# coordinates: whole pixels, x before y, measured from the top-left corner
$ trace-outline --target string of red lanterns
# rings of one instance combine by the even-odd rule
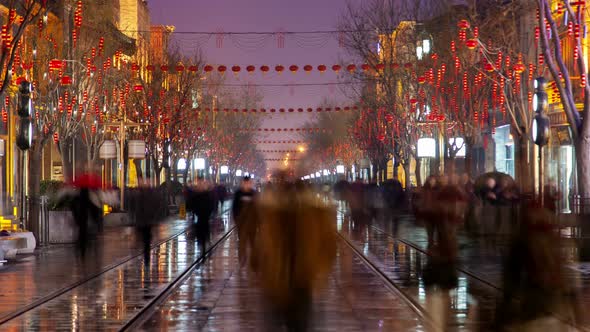
[[[257,141],[254,143],[259,144],[303,144],[304,142],[305,141],[299,140],[280,140],[276,141],[268,140],[260,140],[262,141]]]
[[[332,131],[331,129],[319,128],[241,128],[243,129],[239,129],[239,131],[244,132],[305,132],[314,133],[312,132],[319,133],[319,132],[326,133],[331,133]]]
[[[267,109],[263,108],[257,109],[251,109],[225,108],[221,109],[215,108],[197,108],[193,110],[196,112],[223,112],[227,113],[231,112],[236,113],[271,113],[306,113],[318,112],[316,113],[325,112],[341,112],[356,111],[360,110],[370,112],[374,109],[367,107],[347,106],[345,107],[329,107],[321,108],[323,107],[313,108],[282,108],[274,109],[276,108]]]
[[[344,65],[338,64],[330,65],[320,64],[315,66],[307,64],[303,66],[293,65],[286,66],[278,64],[273,67],[269,65],[263,65],[259,66],[251,65],[241,66],[237,65],[229,66],[221,64],[217,65],[212,65],[208,64],[201,67],[197,65],[193,65],[185,66],[180,64],[176,66],[172,66],[165,64],[158,65],[152,64],[144,66],[147,71],[154,71],[158,70],[162,72],[171,72],[173,68],[176,73],[187,71],[195,73],[200,72],[207,74],[215,72],[222,74],[229,72],[237,75],[243,72],[251,74],[256,72],[267,73],[271,72],[282,73],[288,71],[294,74],[302,71],[306,73],[317,72],[323,73],[329,71],[336,73],[344,70],[352,73],[356,71],[361,71],[365,72],[374,71],[382,71],[388,68],[393,70],[402,69],[410,69],[415,66],[411,63],[404,63],[406,64],[396,63],[386,64],[382,63],[374,64],[363,63],[364,64],[352,64]],[[132,70],[137,71],[141,69],[138,64],[132,63],[131,66]]]

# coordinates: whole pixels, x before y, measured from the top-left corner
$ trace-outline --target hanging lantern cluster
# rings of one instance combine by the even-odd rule
[[[74,14],[74,29],[72,29],[72,39],[74,46],[76,45],[81,26],[82,26],[82,9],[83,3],[82,5],[82,0],[78,0]]]

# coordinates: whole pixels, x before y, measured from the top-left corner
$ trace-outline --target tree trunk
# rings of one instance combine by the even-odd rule
[[[523,193],[534,193],[534,176],[530,176],[535,173],[533,173],[533,164],[529,162],[530,145],[527,137],[525,136],[513,134],[514,139],[515,143],[515,174],[516,180]]]
[[[30,230],[31,230],[37,241],[39,241],[39,231],[40,201],[40,188],[42,164],[43,143],[36,143],[29,151],[29,194],[29,202],[28,209]]]
[[[585,128],[580,134],[580,136],[576,145],[576,157],[578,176],[578,192],[583,200],[580,212],[586,214],[590,214],[590,128]]]
[[[466,173],[471,177],[473,177],[473,153],[474,139],[471,137],[466,137],[464,141],[466,154],[465,155],[465,173]]]
[[[72,149],[71,140],[66,140],[62,141],[59,141],[58,149],[59,149],[61,161],[62,161],[62,170],[64,181],[69,182],[67,181],[72,181],[73,175],[73,164],[70,156]]]
[[[146,155],[145,164],[146,173],[145,176],[147,179],[151,179],[151,159],[150,157]]]
[[[172,162],[172,164],[170,168],[172,172],[172,179],[174,182],[178,182],[178,161],[177,159],[173,159]],[[187,166],[188,168],[188,165]]]
[[[188,173],[190,166],[189,168],[190,162],[188,166],[184,169],[182,174],[183,184],[187,184]]]
[[[449,156],[445,158],[445,173],[450,176],[451,176],[456,173],[456,157],[454,156]]]
[[[133,161],[135,166],[138,180],[138,182],[143,179],[143,172],[141,166],[141,159],[134,159]]]
[[[416,161],[415,166],[415,172],[417,184],[418,188],[422,186],[421,169],[421,158],[415,158]]]
[[[410,160],[406,161],[402,164],[404,171],[405,184],[405,188],[407,192],[411,192],[412,188],[411,181],[411,173]]]

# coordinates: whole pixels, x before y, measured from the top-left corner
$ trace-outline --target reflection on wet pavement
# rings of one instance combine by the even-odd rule
[[[492,238],[483,236],[475,237],[460,233],[458,237],[460,252],[461,269],[492,285],[496,288],[502,288],[501,276],[503,255],[508,251],[509,240],[505,237]],[[562,245],[562,250],[567,263],[570,268],[566,270],[567,283],[577,289],[578,293],[577,299],[582,307],[586,309],[590,304],[590,263],[586,253],[590,247],[590,239],[582,237],[572,237],[568,235],[563,238]],[[427,244],[426,231],[416,223],[412,216],[405,216],[398,219],[397,223],[382,219],[374,221],[375,230],[408,242],[426,252]],[[578,322],[578,327],[590,329],[590,321]]]
[[[424,253],[388,236],[381,232],[364,224],[352,222],[348,217],[339,212],[338,223],[339,232],[353,243],[408,296],[416,301],[431,314],[435,305],[431,300],[439,298],[440,292],[424,285],[423,274],[427,261],[427,257]],[[495,301],[497,291],[489,286],[464,274],[458,273],[458,287],[448,292],[450,304],[445,331],[475,330],[489,328],[494,319]]]
[[[277,326],[268,326],[273,317],[246,268],[239,269],[236,236],[232,235],[199,270],[195,271],[189,279],[170,296],[144,324],[141,329],[146,331],[161,330],[188,331],[200,330],[209,331],[259,331],[263,330],[278,331]],[[417,315],[395,294],[387,289],[379,278],[341,241],[335,266],[326,286],[316,292],[314,296],[311,329],[315,331],[419,331],[424,330],[423,325]]]
[[[98,252],[94,252],[91,260],[82,263],[77,259],[76,250],[71,244],[40,249],[39,253],[21,260],[15,264],[11,264],[0,269],[0,277],[2,281],[2,289],[0,289],[0,318],[35,301],[45,297],[58,290],[81,281],[105,269],[109,266],[127,259],[132,255],[141,254],[141,244],[137,241],[133,227],[119,227],[117,228],[106,228],[101,240],[109,245],[102,246]],[[160,242],[184,231],[188,225],[185,220],[175,220],[158,225],[154,230],[154,243]]]
[[[196,242],[183,234],[167,242],[152,250],[152,258],[149,266],[145,268],[142,258],[136,258],[66,293],[61,296],[10,321],[1,327],[6,330],[19,331],[30,331],[81,330],[85,331],[116,330],[169,283],[195,261],[200,255],[199,246]],[[230,226],[226,216],[212,223],[212,240],[215,241],[223,236],[229,230]]]

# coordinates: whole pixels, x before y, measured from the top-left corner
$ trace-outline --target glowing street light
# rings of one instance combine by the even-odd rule
[[[337,174],[343,174],[345,173],[345,169],[344,165],[337,165],[336,170]]]

